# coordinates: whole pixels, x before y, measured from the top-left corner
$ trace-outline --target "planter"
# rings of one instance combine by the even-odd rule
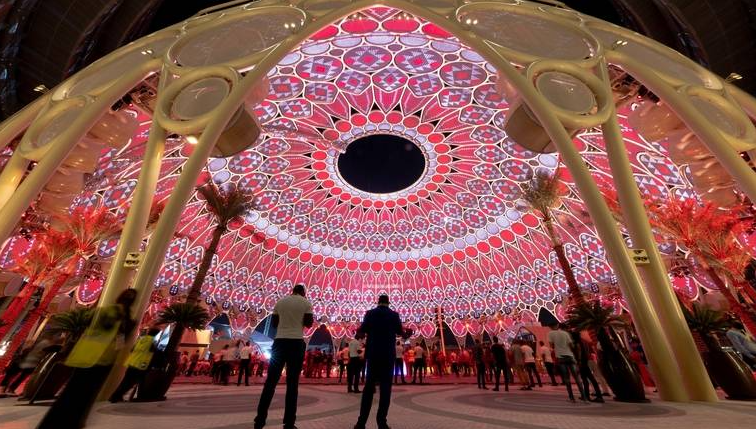
[[[175,352],[173,357],[166,362],[156,355],[154,364],[148,371],[143,380],[139,385],[135,401],[142,402],[162,401],[166,399],[166,395],[175,377],[179,361],[179,353]]]
[[[751,370],[738,354],[730,347],[724,347],[715,335],[707,334],[702,336],[703,340],[707,347],[707,351],[703,353],[704,361],[707,370],[712,378],[722,389],[726,394],[728,399],[739,400],[756,400],[756,380],[753,375]]]
[[[602,349],[599,358],[599,362],[600,368],[615,396],[614,400],[625,402],[648,402],[645,396],[645,388],[638,368],[630,359],[625,349],[620,347],[618,342],[613,339],[606,327],[597,331],[597,336]]]

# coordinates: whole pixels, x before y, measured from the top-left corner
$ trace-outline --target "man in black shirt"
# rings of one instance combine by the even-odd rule
[[[485,381],[486,370],[484,358],[484,348],[479,339],[475,339],[475,345],[473,349],[473,357],[475,362],[477,375],[477,380],[478,388],[481,389],[488,390],[486,386]]]
[[[365,355],[367,366],[367,375],[362,394],[360,413],[355,429],[365,429],[372,404],[376,382],[380,389],[380,395],[376,419],[377,419],[378,429],[390,429],[387,423],[387,418],[391,395],[393,370],[396,357],[395,341],[397,336],[407,336],[404,330],[398,313],[389,308],[389,299],[387,295],[381,295],[378,300],[378,306],[365,314],[363,321],[357,333],[359,337],[367,335],[365,350]]]
[[[505,391],[509,391],[509,369],[505,350],[502,344],[499,343],[499,338],[496,336],[493,337],[493,343],[491,350],[494,358],[495,368],[495,384],[494,391],[499,391],[500,377],[503,373],[504,381]]]

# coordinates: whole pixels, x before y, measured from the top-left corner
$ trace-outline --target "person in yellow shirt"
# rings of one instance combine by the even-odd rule
[[[108,400],[112,403],[123,402],[123,395],[144,379],[155,351],[154,340],[160,331],[158,328],[152,327],[146,334],[141,336],[136,342],[132,350],[126,363],[127,369],[122,381]]]

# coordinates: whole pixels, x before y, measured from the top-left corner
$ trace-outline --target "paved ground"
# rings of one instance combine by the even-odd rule
[[[566,393],[559,387],[545,387],[532,392],[513,391],[505,392],[480,391],[472,385],[398,386],[394,392],[389,421],[393,429],[572,429],[606,429],[637,428],[652,429],[743,428],[752,427],[756,414],[756,403],[725,401],[718,404],[673,404],[654,400],[649,404],[629,404],[610,401],[605,404],[573,404],[566,401]],[[245,387],[183,384],[171,390],[168,401],[157,403],[100,404],[91,415],[89,429],[251,429],[260,386]],[[298,426],[302,429],[351,429],[357,415],[359,395],[347,394],[343,386],[303,385],[300,392]],[[19,405],[15,399],[0,399],[0,428],[5,429],[32,429],[47,407]],[[268,427],[281,427],[283,399],[282,385],[273,403]],[[375,428],[372,418],[368,427]]]

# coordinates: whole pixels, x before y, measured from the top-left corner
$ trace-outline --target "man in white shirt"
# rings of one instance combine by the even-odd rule
[[[292,294],[279,300],[274,307],[271,322],[277,329],[276,337],[273,343],[267,377],[262,391],[254,424],[254,429],[262,429],[265,425],[269,408],[284,367],[287,369],[285,407],[283,422],[284,429],[296,429],[295,425],[298,393],[298,385],[306,347],[303,337],[303,328],[312,326],[314,322],[312,305],[305,297],[305,286],[297,285],[292,289]]]
[[[570,379],[571,373],[578,387],[579,392],[583,401],[587,401],[587,397],[584,392],[581,382],[578,376],[575,357],[572,348],[573,343],[571,335],[563,329],[557,323],[549,327],[553,330],[548,335],[548,339],[551,346],[554,349],[562,379],[566,386],[570,402],[575,402]]]
[[[395,356],[394,371],[394,384],[398,384],[397,382],[397,378],[400,374],[402,384],[406,384],[405,376],[403,355],[404,353],[404,347],[402,344],[401,340],[397,340],[395,348],[396,358]]]
[[[558,385],[555,378],[555,373],[554,362],[552,356],[552,352],[551,348],[544,343],[544,341],[540,341],[539,344],[538,354],[541,358],[543,362],[549,376],[551,380],[551,385],[556,386]]]
[[[252,348],[248,340],[245,345],[239,349],[240,360],[238,372],[237,386],[241,385],[242,375],[244,372],[245,378],[245,386],[249,386],[250,367],[250,363],[252,351]]]
[[[418,341],[414,349],[414,358],[413,377],[412,384],[415,384],[417,376],[419,375],[420,384],[423,385],[423,377],[426,370],[426,365],[425,350]]]
[[[526,343],[523,342],[521,348],[524,358],[524,362],[528,375],[529,384],[527,390],[531,390],[535,385],[533,380],[533,376],[535,376],[539,387],[543,387],[541,382],[540,375],[537,370],[534,353],[533,349]]]
[[[359,339],[353,338],[348,344],[348,351],[349,361],[347,369],[347,381],[348,393],[360,393],[359,386],[360,374],[362,367],[362,360],[361,351],[362,345]]]

